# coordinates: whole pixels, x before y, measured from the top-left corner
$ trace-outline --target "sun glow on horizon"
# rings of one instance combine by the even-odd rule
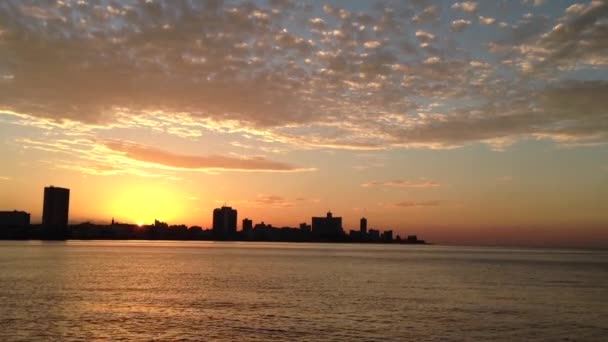
[[[147,223],[157,220],[164,221],[174,221],[179,218],[183,213],[184,204],[175,190],[165,186],[153,186],[145,186],[127,187],[116,193],[109,205],[109,209],[111,213],[121,220],[129,222],[135,222],[140,227]]]

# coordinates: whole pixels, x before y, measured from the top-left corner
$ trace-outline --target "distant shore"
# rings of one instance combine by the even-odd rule
[[[359,234],[344,234],[331,238],[317,238],[308,231],[289,227],[266,227],[262,229],[254,229],[250,231],[239,231],[231,236],[219,236],[211,229],[203,229],[197,226],[189,227],[182,225],[177,226],[159,225],[148,225],[120,224],[100,225],[86,222],[81,224],[67,226],[65,230],[59,231],[55,230],[50,232],[40,225],[36,224],[23,227],[3,227],[0,231],[0,240],[36,240],[47,241],[84,240],[148,240],[153,241],[157,240],[176,241],[225,241],[254,242],[293,242],[378,244],[428,245],[432,244],[411,235],[403,239],[399,236],[389,239],[382,236],[367,236],[363,237]]]

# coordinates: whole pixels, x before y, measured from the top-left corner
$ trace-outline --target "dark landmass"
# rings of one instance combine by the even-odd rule
[[[428,244],[423,240],[419,240],[416,236],[412,235],[403,239],[399,236],[392,238],[392,233],[381,233],[372,229],[369,233],[362,235],[360,231],[350,231],[350,235],[345,233],[331,237],[315,237],[312,233],[309,226],[303,226],[299,228],[287,227],[275,227],[261,223],[256,225],[250,230],[237,232],[227,236],[218,236],[217,232],[212,229],[204,229],[198,226],[170,225],[158,221],[154,224],[140,226],[133,224],[116,223],[107,225],[96,224],[87,222],[68,226],[66,231],[61,232],[53,231],[49,232],[42,224],[35,224],[24,226],[0,227],[0,239],[5,240],[138,240],[172,240],[195,241],[255,241],[278,242],[326,242],[349,243],[382,243],[405,244]]]

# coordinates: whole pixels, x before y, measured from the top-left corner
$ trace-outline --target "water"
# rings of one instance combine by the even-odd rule
[[[0,341],[67,340],[129,340],[308,341],[447,341],[451,340],[558,341],[608,341],[608,251],[510,249],[427,246],[181,242],[103,241],[53,243],[0,241]]]

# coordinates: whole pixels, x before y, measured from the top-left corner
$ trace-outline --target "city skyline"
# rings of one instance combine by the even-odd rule
[[[103,223],[145,226],[154,225],[159,223],[167,224],[161,220],[155,218],[153,222],[122,222],[113,216],[108,222],[92,220],[78,221],[69,219],[69,205],[70,189],[63,187],[58,187],[52,185],[44,187],[43,206],[43,214],[40,222],[31,222],[31,213],[25,209],[0,210],[1,214],[6,215],[0,225],[15,226],[39,225],[46,230],[55,228],[64,229],[71,225],[76,225],[84,223],[105,224]],[[211,219],[212,224],[208,226],[200,225],[190,225],[212,230],[219,233],[218,237],[225,237],[239,232],[243,232],[252,229],[254,221],[246,216],[240,226],[237,214],[237,208],[233,208],[225,204],[218,208],[213,208]],[[306,227],[314,229],[316,221],[317,226],[326,226],[325,220],[329,220],[330,231],[338,229],[345,233],[342,223],[342,217],[332,217],[332,212],[328,211],[326,216],[320,217],[311,216],[309,225],[307,220],[298,222],[301,228]],[[361,217],[357,228],[362,234],[367,234],[367,218]],[[258,224],[264,225],[265,221],[261,219]],[[183,223],[176,223],[176,225],[183,225]],[[288,227],[287,224],[281,227]]]
[[[237,209],[224,205],[212,211],[212,227],[207,229],[199,226],[189,226],[182,224],[171,224],[155,219],[153,224],[118,222],[113,216],[110,224],[105,225],[89,221],[69,224],[70,189],[48,185],[44,190],[42,224],[31,224],[29,212],[15,210],[11,211],[0,211],[0,239],[35,240],[103,239],[118,240],[161,240],[251,241],[300,242],[375,243],[428,244],[425,240],[418,239],[417,235],[409,234],[403,238],[398,234],[394,237],[393,230],[388,229],[383,231],[368,227],[366,218],[361,218],[358,229],[347,230],[342,224],[342,217],[335,217],[330,210],[324,217],[311,217],[310,222],[300,222],[299,227],[289,226],[274,226],[263,221],[254,225],[252,219],[244,218],[239,231]]]
[[[358,227],[361,216],[402,236],[411,230],[430,241],[449,244],[608,247],[608,116],[605,95],[608,91],[607,29],[608,2],[599,0],[512,1],[364,0],[292,1],[288,0],[216,1],[27,1],[7,0],[0,3],[0,182],[0,211],[26,210],[34,223],[43,221],[41,189],[50,184],[70,188],[70,221],[152,223],[156,220],[208,227],[213,225],[212,209],[226,205],[238,208],[240,217],[261,218],[278,226],[292,226],[308,220],[311,213],[339,212],[345,227]]]
[[[176,222],[172,224],[156,219],[152,222],[121,222],[112,217],[110,222],[90,220],[76,222],[68,218],[70,189],[50,185],[44,188],[43,212],[48,212],[48,217],[44,215],[41,223],[30,222],[30,213],[24,210],[0,210],[0,236],[4,239],[48,239],[55,240],[78,239],[158,239],[162,237],[169,240],[254,241],[299,242],[360,242],[383,243],[428,244],[411,231],[394,231],[389,227],[368,227],[368,218],[360,217],[358,227],[345,227],[342,223],[342,217],[334,217],[332,212],[328,211],[325,216],[311,216],[309,225],[307,219],[300,221],[298,225],[285,224],[273,225],[262,219],[254,225],[254,221],[246,216],[239,227],[237,209],[225,205],[211,211],[212,222],[210,226],[188,225]],[[485,243],[489,246],[514,246],[529,247],[538,246],[533,242],[525,242],[520,235]],[[603,244],[582,246],[572,243],[559,245],[558,247],[579,247],[604,248]],[[109,229],[106,233],[101,233],[97,230]],[[119,232],[113,231],[118,226]],[[451,243],[442,241],[443,245]]]

